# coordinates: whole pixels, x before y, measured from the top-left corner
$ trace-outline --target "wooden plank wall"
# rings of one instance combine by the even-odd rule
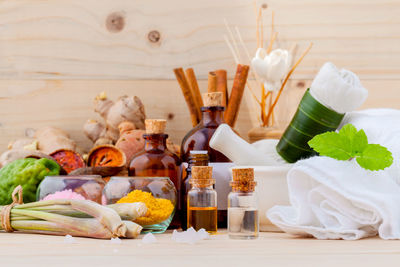
[[[224,41],[225,30],[224,19],[232,26],[237,26],[242,34],[246,45],[251,52],[255,49],[255,21],[253,0],[167,0],[2,0],[0,4],[0,150],[4,150],[11,139],[23,136],[25,129],[49,125],[59,126],[66,130],[86,149],[90,145],[80,129],[87,118],[96,117],[92,109],[92,100],[97,93],[105,90],[111,98],[115,98],[123,94],[136,95],[143,99],[149,117],[168,118],[169,122],[168,130],[173,140],[179,143],[185,133],[191,126],[186,107],[178,85],[173,79],[172,67],[193,67],[200,78],[204,79],[208,71],[220,68],[226,68],[232,76],[236,65]],[[277,45],[286,48],[297,42],[300,52],[311,40],[314,44],[310,53],[298,68],[278,109],[279,124],[283,127],[293,113],[301,96],[322,64],[328,60],[356,72],[371,93],[364,107],[385,107],[400,108],[400,16],[400,0],[259,0],[257,4],[265,7],[265,37],[269,36],[271,12],[275,12],[276,29],[279,33]],[[238,130],[244,137],[249,129],[257,124],[258,111],[247,91],[239,117]],[[201,80],[200,85],[204,91],[206,83]],[[242,62],[249,62],[242,54]]]

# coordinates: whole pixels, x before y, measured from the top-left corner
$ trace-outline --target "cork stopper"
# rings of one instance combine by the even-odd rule
[[[212,177],[212,170],[213,168],[209,166],[193,166],[191,170],[192,177],[188,182],[194,186],[201,187],[207,187],[212,185],[215,184],[215,180]]]
[[[165,132],[166,124],[166,120],[162,119],[146,119],[145,122],[146,134],[162,134]]]
[[[223,96],[222,92],[209,92],[211,93],[207,93],[203,94],[203,98],[204,104],[205,107],[220,106],[222,106],[223,100]]]
[[[232,168],[232,173],[233,179],[230,184],[232,188],[232,191],[237,192],[237,191],[244,192],[253,192],[257,183],[254,180],[254,169],[252,168],[234,168],[233,170]]]

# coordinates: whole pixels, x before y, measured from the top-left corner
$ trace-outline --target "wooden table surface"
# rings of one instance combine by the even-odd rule
[[[66,243],[64,237],[11,233],[13,234],[0,233],[0,266],[7,266],[96,266],[194,266],[317,266],[388,266],[400,266],[400,241],[387,241],[376,238],[371,238],[358,241],[322,240],[294,238],[284,233],[261,233],[260,238],[256,240],[230,240],[225,232],[214,236],[209,240],[205,240],[193,245],[172,242],[170,233],[157,235],[158,242],[153,244],[143,244],[140,239],[132,240],[124,240],[119,244],[112,243],[108,240],[98,240],[83,238],[75,238],[75,243]]]

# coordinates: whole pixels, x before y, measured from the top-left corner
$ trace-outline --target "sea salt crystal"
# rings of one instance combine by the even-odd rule
[[[117,236],[116,238],[111,238],[110,242],[113,244],[121,244],[122,243],[121,238],[120,240]]]
[[[203,228],[201,228],[197,233],[200,238],[200,239],[205,240],[203,239],[208,239],[210,238],[210,234]]]
[[[76,243],[76,242],[75,238],[70,235],[66,235],[64,239],[64,243],[71,244]]]
[[[206,229],[200,229],[200,230],[196,232],[196,230],[191,227],[186,231],[179,232],[175,230],[173,232],[172,236],[172,240],[178,243],[181,243],[194,244],[201,240],[209,238],[209,234],[204,230]]]
[[[146,244],[150,244],[158,242],[157,241],[156,237],[151,233],[147,233],[142,239],[142,243]]]

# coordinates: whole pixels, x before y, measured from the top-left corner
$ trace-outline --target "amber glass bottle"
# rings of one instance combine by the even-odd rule
[[[192,167],[197,166],[208,166],[208,161],[209,159],[207,151],[200,150],[200,151],[196,150],[192,150],[191,152],[190,150],[190,155],[188,160],[188,164],[186,170],[186,174],[184,178],[182,179],[181,190],[181,204],[182,210],[181,221],[182,228],[185,229],[187,225],[187,194],[191,188],[190,184],[190,180],[192,176],[191,171]]]
[[[191,150],[204,150],[208,151],[209,159],[210,162],[230,162],[230,160],[221,153],[209,147],[209,142],[213,134],[220,124],[224,123],[224,118],[223,114],[225,109],[222,105],[222,93],[218,92],[208,93],[204,94],[204,102],[205,106],[201,108],[202,114],[202,119],[199,124],[187,133],[182,142],[181,151],[181,157],[184,162],[188,162]]]
[[[181,149],[181,157],[183,162],[188,162],[190,155],[190,151],[195,150],[204,150],[208,151],[209,159],[209,163],[226,163],[231,161],[221,153],[209,147],[209,141],[219,125],[225,123],[224,118],[224,111],[225,109],[222,105],[222,98],[223,96],[221,92],[213,92],[209,93],[203,94],[204,107],[201,108],[202,112],[202,119],[199,124],[187,133],[182,142]],[[218,227],[223,228],[227,228],[227,209],[218,210]]]
[[[146,127],[146,134],[144,134],[145,144],[144,150],[135,155],[131,161],[129,167],[129,176],[156,177],[169,177],[174,184],[177,190],[178,196],[177,209],[173,220],[169,228],[176,228],[180,227],[180,219],[181,206],[180,197],[181,181],[180,177],[181,173],[180,168],[181,163],[179,157],[174,154],[167,149],[166,142],[168,135],[164,133],[166,125],[166,120],[153,120],[149,119],[145,121]]]

